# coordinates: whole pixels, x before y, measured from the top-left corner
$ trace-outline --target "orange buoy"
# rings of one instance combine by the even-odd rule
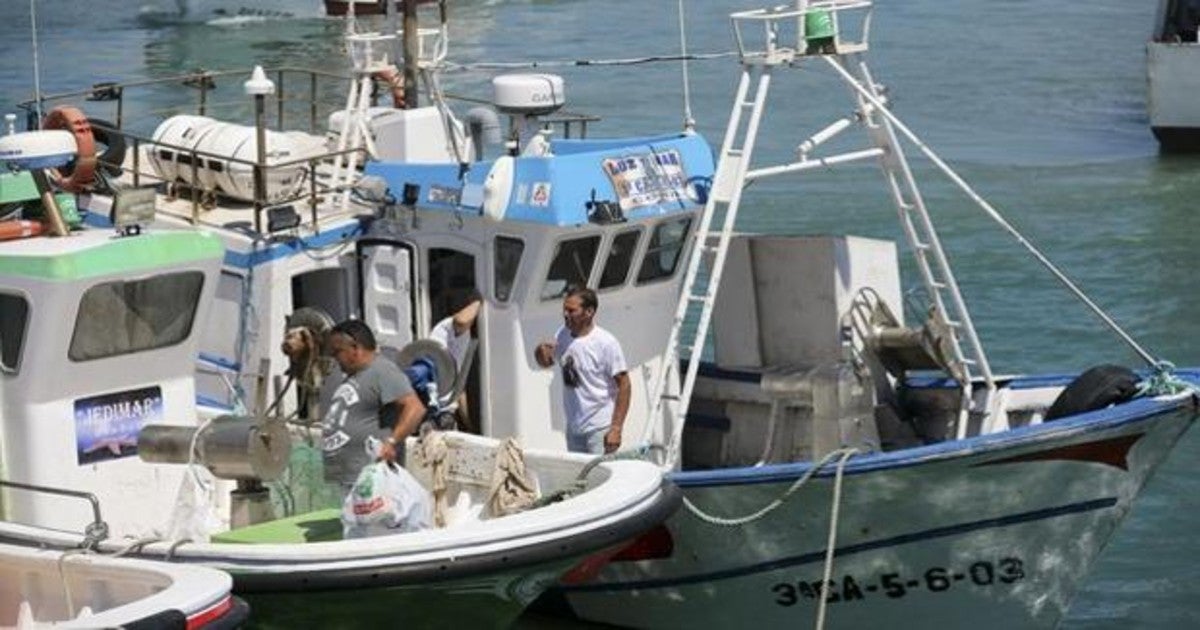
[[[4,241],[41,235],[45,230],[44,224],[38,221],[28,220],[6,220],[0,222],[0,241]]]
[[[400,109],[406,108],[405,100],[404,77],[394,66],[389,66],[388,68],[374,72],[372,77],[387,84],[391,91],[393,99],[393,107]]]
[[[61,129],[69,131],[76,137],[77,155],[72,169],[55,169],[53,172],[55,183],[64,190],[77,193],[85,191],[95,180],[96,170],[96,142],[91,126],[86,115],[78,108],[67,106],[61,106],[49,111],[43,123],[43,129]]]

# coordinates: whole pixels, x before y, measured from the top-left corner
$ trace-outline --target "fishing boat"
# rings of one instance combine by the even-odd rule
[[[137,19],[147,24],[168,24],[206,22],[235,19],[268,19],[330,17],[341,17],[351,13],[360,16],[385,15],[387,11],[386,3],[381,0],[173,0],[162,0],[158,3],[141,5]],[[403,2],[394,2],[395,6],[402,8]],[[422,3],[429,3],[435,0],[417,0]]]
[[[262,19],[311,18],[324,16],[324,8],[320,0],[159,0],[154,3],[140,5],[137,18],[142,23],[153,25],[200,23],[236,19]]]
[[[1163,0],[1158,2],[1153,32],[1146,49],[1148,88],[1147,104],[1152,130],[1164,151],[1190,151],[1200,147],[1200,114],[1192,96],[1200,86],[1200,74],[1197,70],[1200,53],[1200,45],[1197,41],[1197,29],[1200,24],[1200,7],[1191,0]]]
[[[59,628],[142,627],[235,628],[247,619],[248,606],[230,594],[231,580],[228,575],[211,569],[91,554],[80,551],[61,551],[0,544],[0,582],[6,586],[0,595],[0,623],[9,628],[26,629],[52,627]]]
[[[631,627],[737,626],[752,618],[768,627],[812,623],[819,628],[879,627],[903,619],[934,619],[946,627],[1055,628],[1098,554],[1127,513],[1142,486],[1197,417],[1196,370],[1175,370],[1140,347],[889,109],[889,92],[867,66],[872,2],[837,0],[738,12],[730,15],[742,69],[707,206],[701,217],[668,344],[670,368],[654,418],[675,418],[668,443],[686,507],[588,583],[561,587],[546,604],[589,620]],[[993,373],[905,153],[917,150],[1053,273],[1147,362],[1141,372],[1106,364],[1073,375],[1000,375]],[[861,161],[880,166],[923,286],[916,326],[902,324],[903,303],[891,244],[853,237],[795,239],[735,236],[732,231],[747,185],[770,177]],[[840,80],[852,96],[854,112],[795,140],[795,159],[775,166],[752,162],[756,148],[786,134],[769,125],[771,85],[821,70]],[[699,353],[711,328],[715,355],[708,361]],[[862,131],[863,149],[843,135],[847,130]]]
[[[311,424],[287,425],[262,404],[248,412],[197,403],[194,368],[202,338],[214,335],[227,250],[214,231],[154,220],[158,199],[154,188],[116,188],[103,227],[92,227],[72,208],[73,197],[54,191],[81,184],[80,174],[104,172],[79,159],[77,144],[87,122],[67,115],[71,128],[13,133],[0,138],[1,159],[22,169],[4,175],[2,193],[23,229],[29,223],[49,228],[10,233],[0,253],[0,300],[3,371],[0,381],[4,465],[2,542],[31,548],[130,557],[171,575],[172,563],[220,569],[232,576],[233,590],[273,623],[322,626],[395,623],[507,626],[540,592],[561,578],[582,579],[594,553],[606,554],[659,523],[678,506],[679,497],[658,467],[646,461],[601,461],[586,455],[520,449],[512,443],[479,436],[430,434],[408,445],[407,472],[421,488],[437,506],[433,528],[400,521],[366,538],[349,528],[378,507],[399,512],[404,499],[371,493],[372,479],[354,486],[367,500],[362,505],[334,494],[335,507],[302,498],[323,491],[319,473],[305,467],[313,454]],[[430,385],[450,393],[457,369],[444,350],[419,346],[411,361],[396,357],[406,367],[425,360]],[[264,485],[285,472],[316,476],[286,487],[287,514],[276,514]]]
[[[1076,293],[1080,291],[900,120],[867,65],[872,2],[836,0],[741,12],[732,15],[741,75],[724,141],[715,152],[693,128],[634,138],[587,138],[596,120],[563,114],[568,86],[551,73],[507,74],[493,78],[492,117],[477,108],[460,117],[436,85],[439,54],[412,64],[425,89],[381,106],[368,98],[387,35],[365,34],[350,40],[356,70],[344,105],[308,131],[331,140],[332,154],[306,153],[302,136],[276,157],[222,151],[206,121],[179,119],[152,138],[130,137],[119,181],[152,189],[158,224],[197,229],[218,238],[226,254],[197,359],[196,393],[206,406],[229,411],[254,406],[265,383],[288,376],[277,355],[288,316],[301,309],[364,319],[397,353],[420,339],[460,296],[479,289],[486,302],[477,322],[477,356],[463,387],[478,434],[520,438],[528,447],[548,452],[564,447],[561,373],[536,367],[531,349],[558,327],[562,296],[570,284],[594,287],[600,296],[599,320],[625,347],[633,386],[625,448],[654,454],[684,495],[684,507],[626,547],[593,556],[538,604],[589,621],[640,627],[743,624],[747,618],[778,626],[816,617],[818,627],[871,627],[920,614],[954,626],[1053,627],[1149,476],[1196,417],[1196,370],[1172,370],[1117,328],[1147,367],[1098,366],[1078,374],[994,375],[904,151],[914,147]],[[754,181],[857,163],[880,167],[928,303],[906,313],[895,242],[851,236],[734,235],[743,192]],[[796,160],[771,167],[752,163],[759,141],[787,138],[795,129],[767,129],[771,82],[826,70],[846,83],[854,107],[795,139]],[[280,150],[261,122],[268,103],[286,111],[265,80],[274,70],[248,80],[259,123],[236,132]],[[93,187],[77,197],[90,225],[108,226],[114,195]],[[303,395],[281,397],[283,408],[302,414]],[[113,94],[118,114],[131,89]],[[858,138],[866,147],[832,151]]]

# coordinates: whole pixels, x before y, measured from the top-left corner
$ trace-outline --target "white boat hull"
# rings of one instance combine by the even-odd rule
[[[898,619],[934,619],[947,627],[996,628],[1051,628],[1058,623],[1079,584],[1144,483],[1196,415],[1191,397],[1171,402],[1141,401],[1128,404],[1122,414],[1099,412],[1026,430],[852,460],[845,469],[835,559],[827,598],[826,628],[884,627]],[[820,598],[833,485],[833,466],[828,467],[770,514],[741,526],[712,525],[683,508],[667,522],[674,550],[664,559],[611,563],[595,583],[561,588],[574,614],[587,620],[636,627],[741,627],[750,619],[768,628],[811,624]],[[782,496],[809,466],[786,465],[676,474],[675,480],[691,503],[711,515],[730,517],[752,514]]]
[[[581,561],[595,553],[608,553],[661,522],[679,506],[678,491],[665,480],[658,468],[646,462],[618,461],[602,463],[588,475],[588,490],[555,503],[500,518],[458,521],[444,528],[344,540],[337,534],[310,542],[287,542],[271,537],[235,539],[219,542],[157,541],[130,551],[127,540],[108,539],[99,544],[100,552],[124,552],[141,558],[199,564],[231,574],[234,592],[249,603],[256,616],[283,627],[338,627],[351,621],[356,626],[403,622],[421,627],[457,622],[505,628],[537,597]],[[564,488],[591,460],[591,456],[526,451],[529,470],[537,472],[545,493]],[[72,548],[84,542],[80,535],[3,521],[0,525],[0,541],[21,545]],[[491,461],[479,456],[495,441],[456,433],[446,441],[477,449],[470,453],[448,456],[454,474]],[[337,509],[297,517],[296,529],[310,531],[342,531]]]
[[[1152,42],[1147,45],[1148,83],[1148,110],[1153,133],[1165,150],[1200,150],[1200,101],[1197,97],[1200,92],[1200,44]]]
[[[209,623],[231,628],[246,617],[246,606],[230,596],[232,581],[228,575],[208,569],[125,558],[0,544],[0,627],[33,627],[84,628],[137,626],[144,627],[169,627],[174,622],[199,629]]]

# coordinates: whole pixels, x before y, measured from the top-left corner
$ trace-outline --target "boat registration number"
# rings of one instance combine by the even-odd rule
[[[916,575],[905,575],[897,572],[878,574],[873,576],[845,574],[822,584],[822,580],[782,582],[774,584],[771,588],[775,604],[784,607],[794,606],[803,599],[815,600],[822,596],[827,603],[846,602],[874,597],[902,598],[915,592],[941,593],[965,586],[974,587],[994,587],[1014,584],[1026,576],[1022,559],[1015,557],[1006,557],[997,561],[979,560],[959,569],[936,566],[930,567]]]

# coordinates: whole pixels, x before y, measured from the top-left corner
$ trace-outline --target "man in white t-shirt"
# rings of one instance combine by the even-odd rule
[[[469,348],[476,319],[482,305],[482,298],[478,292],[471,292],[464,301],[465,303],[451,315],[440,320],[431,330],[428,337],[445,347],[454,360],[457,369],[461,370]],[[462,429],[469,432],[476,432],[469,417],[467,398],[464,391],[458,398],[455,415]]]
[[[614,452],[621,446],[622,428],[629,408],[631,385],[624,356],[619,343],[613,335],[593,322],[598,306],[596,294],[588,288],[573,288],[564,296],[563,307],[564,326],[557,331],[555,341],[540,343],[535,349],[535,360],[541,367],[551,367],[556,361],[562,368],[564,406],[567,418],[567,443],[569,451],[599,454]]]

